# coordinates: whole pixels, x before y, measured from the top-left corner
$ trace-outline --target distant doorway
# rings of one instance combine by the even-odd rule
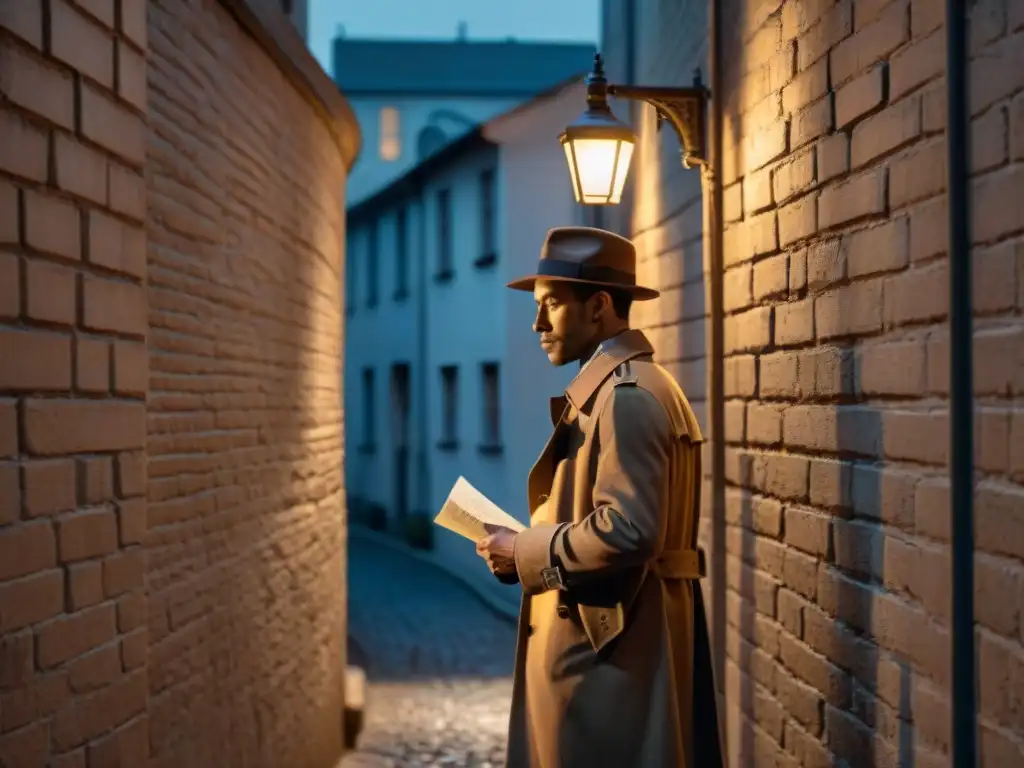
[[[408,363],[397,363],[392,366],[391,379],[392,409],[392,444],[394,448],[393,463],[393,475],[394,509],[398,521],[404,521],[409,511],[409,468],[410,378],[410,369]]]

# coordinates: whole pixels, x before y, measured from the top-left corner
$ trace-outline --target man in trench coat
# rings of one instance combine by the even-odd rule
[[[701,482],[701,432],[689,403],[671,376],[652,360],[653,350],[642,332],[627,327],[630,301],[657,298],[658,292],[635,284],[635,249],[630,241],[600,229],[562,226],[547,233],[537,273],[509,284],[510,288],[533,291],[538,308],[534,328],[550,361],[557,366],[579,360],[582,369],[562,396],[551,399],[552,435],[528,478],[529,527],[518,534],[500,527],[476,547],[500,581],[521,584],[524,594],[520,616],[507,761],[508,768],[719,768],[724,763],[700,578],[706,573],[703,552],[696,548]]]

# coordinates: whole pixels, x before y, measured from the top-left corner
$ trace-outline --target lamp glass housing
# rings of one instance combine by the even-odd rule
[[[634,147],[633,137],[602,137],[590,138],[565,135],[562,142],[570,172],[575,198],[578,203],[594,205],[619,204],[628,174]]]
[[[560,139],[564,150],[577,203],[589,205],[605,205],[618,204],[621,200],[635,145],[635,135],[629,126],[619,120],[604,106],[596,108],[590,108],[574,123],[566,128]]]

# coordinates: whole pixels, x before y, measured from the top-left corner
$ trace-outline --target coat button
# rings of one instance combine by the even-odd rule
[[[557,615],[562,619],[569,619],[570,613],[568,607],[560,604],[557,608]]]

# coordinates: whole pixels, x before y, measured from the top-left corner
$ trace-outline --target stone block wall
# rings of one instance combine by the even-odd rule
[[[896,765],[911,754],[915,766],[947,766],[950,743],[949,351],[943,2],[936,0],[725,0],[725,156],[718,170],[725,185],[725,432],[712,437],[726,442],[725,691],[731,761],[738,766]],[[990,768],[1024,763],[1022,608],[1024,597],[1024,202],[1024,1],[980,0],[970,5],[971,171],[975,330],[976,592],[981,761]],[[636,167],[633,221],[646,262],[669,264],[653,274],[696,274],[699,213],[683,226],[695,182],[681,178],[671,157]],[[706,33],[705,11],[691,4],[638,0],[638,54],[659,63],[637,73],[644,84],[688,83],[683,51],[698,51]],[[696,275],[690,293],[648,307],[636,319],[654,331],[660,356],[669,361],[688,358],[699,343],[689,333],[702,299]],[[673,139],[650,133],[637,153],[654,155]],[[684,366],[676,371],[690,391],[700,388]]]
[[[341,751],[345,620],[341,381],[344,180],[359,140],[350,112],[275,5],[246,0],[158,3],[129,0],[22,0],[0,4],[0,766],[333,765]]]

